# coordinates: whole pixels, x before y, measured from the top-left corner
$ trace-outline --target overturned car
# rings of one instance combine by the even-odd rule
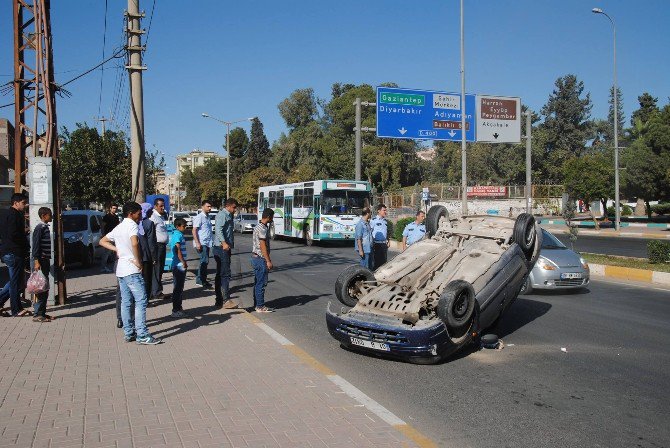
[[[336,297],[347,307],[328,305],[326,317],[329,333],[346,348],[391,357],[400,358],[417,363],[436,363],[476,340],[484,329],[494,326],[517,297],[539,255],[542,234],[532,215],[523,213],[515,219],[497,216],[466,216],[451,220],[444,206],[432,206],[426,217],[427,238],[413,245],[374,272],[358,265],[348,267],[338,277],[335,288]]]

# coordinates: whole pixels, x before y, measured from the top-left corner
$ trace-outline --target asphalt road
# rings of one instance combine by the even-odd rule
[[[324,311],[331,296],[337,274],[353,260],[353,249],[349,247],[306,247],[296,242],[273,242],[272,255],[276,268],[270,275],[267,296],[268,305],[276,308],[276,313],[257,316],[317,359],[442,446],[473,447],[657,447],[670,445],[670,351],[665,344],[670,338],[670,291],[594,280],[588,290],[575,294],[537,294],[520,297],[495,330],[507,345],[502,351],[484,350],[465,353],[437,366],[420,366],[368,356],[344,350],[327,332]],[[251,288],[253,281],[249,260],[250,236],[237,236],[233,272],[242,272],[233,293],[244,306],[252,307]]]
[[[647,258],[647,243],[648,239],[641,238],[613,237],[586,235],[578,235],[577,241],[574,244],[574,250],[580,252],[584,252],[642,258]],[[568,247],[571,247],[569,236],[562,232],[555,229],[546,228],[556,237]]]

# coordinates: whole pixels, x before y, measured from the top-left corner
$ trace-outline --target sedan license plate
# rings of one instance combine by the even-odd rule
[[[386,351],[390,351],[390,348],[388,344],[371,341],[364,340],[357,338],[351,337],[351,344],[376,350]]]
[[[561,279],[580,279],[582,278],[582,274],[580,273],[562,273],[561,275]]]

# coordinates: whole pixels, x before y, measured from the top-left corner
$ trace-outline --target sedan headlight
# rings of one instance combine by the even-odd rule
[[[541,255],[538,259],[536,264],[542,269],[547,270],[555,270],[557,269],[557,265],[548,259],[542,256]]]
[[[588,262],[582,257],[580,257],[580,261],[582,266],[585,270],[588,270],[589,268]]]
[[[67,242],[72,243],[82,241],[83,237],[83,233],[76,233],[67,238]]]

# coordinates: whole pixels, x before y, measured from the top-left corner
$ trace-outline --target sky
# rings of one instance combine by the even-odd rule
[[[281,2],[266,0],[227,1],[140,0],[140,8],[146,12],[142,27],[149,30],[143,80],[145,115],[146,148],[164,151],[169,173],[175,170],[174,156],[197,148],[224,153],[225,126],[200,116],[204,112],[228,122],[258,115],[271,143],[287,130],[276,106],[295,89],[312,87],[318,97],[329,100],[333,82],[377,85],[390,81],[406,88],[460,92],[460,0],[340,0],[336,2],[297,0]],[[546,103],[558,77],[574,73],[592,96],[594,118],[607,118],[609,89],[613,81],[612,26],[605,16],[591,13],[592,7],[600,7],[615,20],[617,31],[617,66],[619,87],[623,94],[626,123],[637,106],[637,96],[648,91],[665,106],[670,95],[670,3],[666,0],[464,0],[466,92],[471,93],[519,97],[536,112]],[[52,0],[51,11],[56,81],[62,83],[99,63],[122,44],[123,13],[128,1],[118,0]],[[73,130],[78,122],[99,126],[96,117],[112,117],[111,128],[128,129],[127,73],[120,66],[122,59],[115,59],[96,71],[66,86],[72,97],[57,99],[58,125]],[[0,83],[11,81],[13,69],[12,3],[8,1],[0,12]],[[0,108],[0,117],[13,119],[13,107]],[[14,101],[11,93],[0,97],[0,105]]]

